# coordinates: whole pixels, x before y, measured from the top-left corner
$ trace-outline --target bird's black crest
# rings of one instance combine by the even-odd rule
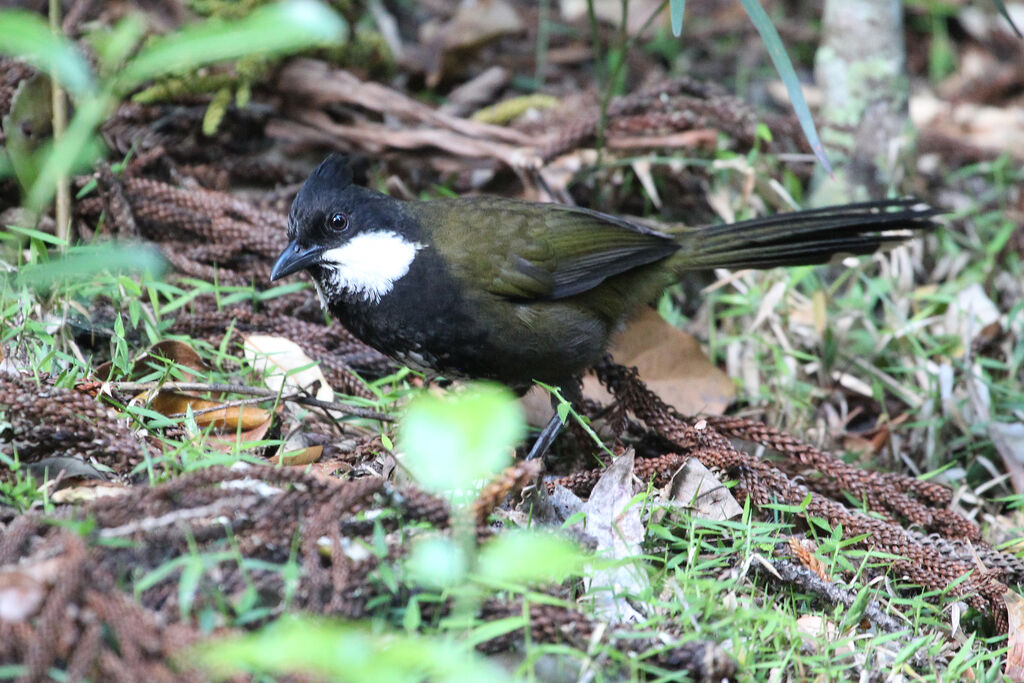
[[[360,154],[351,156],[341,153],[330,153],[311,174],[310,178],[316,178],[319,182],[338,189],[342,189],[352,184],[366,186],[369,164],[369,160]]]
[[[353,183],[354,178],[351,159],[346,155],[331,152],[312,173],[311,177],[322,183],[326,184],[340,190]]]

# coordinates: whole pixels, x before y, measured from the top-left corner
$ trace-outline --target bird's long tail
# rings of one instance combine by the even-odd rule
[[[902,242],[917,232],[935,229],[938,225],[933,218],[942,212],[913,199],[898,199],[862,203],[785,213],[736,223],[698,228],[678,236],[682,248],[674,258],[678,271],[723,267],[733,269],[822,264],[839,255],[860,255],[873,253],[881,247]]]

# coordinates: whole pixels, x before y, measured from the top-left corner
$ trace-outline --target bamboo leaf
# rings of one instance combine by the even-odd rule
[[[1014,22],[1012,17],[1009,13],[1006,6],[1002,0],[993,0],[997,7],[1000,13],[1008,23],[1018,38],[1024,38],[1024,35]]]
[[[94,89],[93,77],[90,69],[71,41],[52,32],[41,16],[24,10],[0,10],[0,53],[23,59],[40,69],[54,76],[61,85],[76,95],[82,95]]]
[[[290,0],[257,9],[243,19],[230,23],[213,20],[189,27],[156,40],[141,51],[126,67],[121,76],[122,89],[130,89],[142,83],[167,74],[192,69],[205,64],[257,54],[263,55],[288,52],[343,40],[346,33],[346,24],[342,18],[322,3],[311,0]]]
[[[740,0],[761,36],[776,69],[786,88],[802,129],[815,155],[827,172],[832,173],[832,168],[819,137],[808,105],[803,95],[797,75],[791,61],[788,56],[781,38],[764,9],[758,0]]]
[[[670,0],[670,8],[671,26],[674,37],[679,37],[682,32],[685,7],[685,0]]]

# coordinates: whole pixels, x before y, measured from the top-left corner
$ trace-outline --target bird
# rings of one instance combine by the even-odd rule
[[[289,242],[271,269],[271,282],[305,269],[311,276],[323,308],[359,339],[400,363],[433,377],[496,381],[521,394],[537,382],[556,388],[565,400],[579,404],[581,376],[605,355],[611,339],[641,308],[690,271],[723,268],[737,269],[822,264],[839,255],[864,255],[936,227],[937,210],[913,198],[888,199],[797,211],[733,223],[659,231],[620,217],[581,207],[486,196],[402,201],[355,183],[350,158],[333,152],[306,179],[290,207],[287,232]],[[557,411],[535,442],[528,457],[541,457],[549,448],[563,427]]]

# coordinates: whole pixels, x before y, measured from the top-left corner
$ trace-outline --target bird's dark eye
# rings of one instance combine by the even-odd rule
[[[339,212],[333,214],[328,218],[327,225],[332,231],[339,232],[345,231],[348,227],[349,223],[347,215]]]

